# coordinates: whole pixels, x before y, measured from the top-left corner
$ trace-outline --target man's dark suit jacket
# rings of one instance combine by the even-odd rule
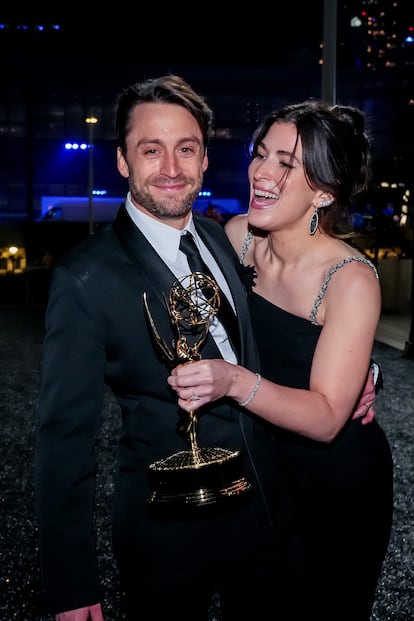
[[[149,305],[162,337],[171,344],[173,335],[165,301],[175,277],[133,223],[122,205],[114,221],[71,251],[54,269],[48,303],[35,464],[36,494],[40,533],[41,565],[48,606],[51,612],[75,609],[101,600],[93,528],[94,494],[96,463],[95,444],[99,432],[105,385],[113,392],[120,406],[122,419],[115,487],[113,533],[116,553],[133,556],[143,566],[159,567],[165,564],[189,567],[202,563],[222,565],[227,560],[256,554],[271,544],[275,533],[285,537],[288,521],[285,496],[282,512],[277,472],[275,439],[267,427],[231,402],[224,401],[200,415],[198,438],[200,446],[224,447],[241,450],[248,478],[253,486],[251,503],[226,515],[166,523],[149,516],[147,501],[150,491],[147,474],[148,463],[189,447],[186,438],[177,432],[178,409],[176,396],[167,384],[168,369],[154,344],[144,312],[143,293],[147,292]],[[194,217],[197,231],[218,262],[229,284],[238,312],[241,348],[240,362],[256,372],[258,361],[249,319],[246,290],[240,279],[239,264],[221,225],[208,218]],[[201,355],[218,356],[208,352],[208,341]]]

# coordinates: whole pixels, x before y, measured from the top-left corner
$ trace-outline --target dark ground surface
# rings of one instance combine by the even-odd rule
[[[48,621],[52,618],[41,609],[41,588],[37,552],[37,537],[32,484],[33,439],[36,420],[36,410],[39,387],[41,347],[43,335],[43,310],[35,308],[0,308],[0,463],[0,621]],[[393,452],[395,468],[395,492],[393,532],[378,591],[372,621],[414,621],[414,361],[403,357],[400,350],[376,342],[373,356],[381,365],[384,375],[385,387],[378,397],[376,407],[377,417],[387,433]],[[111,477],[119,410],[109,395],[104,406],[104,424],[99,443],[100,461],[97,502],[98,506],[97,517],[100,557],[105,593],[104,607],[107,621],[121,621],[117,576],[111,556],[109,544],[110,520]],[[211,621],[216,618],[216,607],[212,606]],[[352,590],[352,575],[348,586]]]

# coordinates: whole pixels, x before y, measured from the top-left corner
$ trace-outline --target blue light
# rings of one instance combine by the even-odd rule
[[[86,143],[75,143],[67,142],[66,144],[65,142],[64,148],[67,150],[87,150],[89,147],[90,146]]]
[[[61,26],[55,23],[37,24],[33,25],[24,23],[13,24],[2,22],[0,25],[0,30],[8,29],[20,31],[29,31],[33,30],[37,32],[45,32],[49,30],[57,31],[61,30]]]
[[[414,41],[413,37],[409,35],[409,37],[408,35],[405,39],[405,41],[408,43],[412,43]]]

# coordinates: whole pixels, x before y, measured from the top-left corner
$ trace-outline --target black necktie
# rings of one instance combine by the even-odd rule
[[[220,306],[217,313],[217,317],[224,327],[235,351],[239,351],[240,342],[236,316],[229,302],[223,293],[219,288],[220,300]],[[180,249],[187,257],[190,268],[192,272],[199,272],[207,276],[216,281],[211,271],[204,262],[197,247],[192,234],[187,232],[181,236],[180,245]]]

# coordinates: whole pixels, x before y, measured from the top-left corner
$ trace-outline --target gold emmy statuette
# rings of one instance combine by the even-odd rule
[[[199,446],[197,440],[198,419],[195,410],[188,413],[187,435],[190,448],[178,452],[150,464],[149,475],[152,491],[148,501],[151,506],[159,509],[177,511],[217,505],[226,499],[236,500],[246,492],[251,490],[251,485],[243,475],[240,451],[223,448],[207,448]],[[213,279],[199,272],[195,272],[176,281],[170,289],[168,304],[168,311],[176,336],[173,347],[169,347],[161,337],[149,308],[146,293],[144,293],[144,305],[150,327],[157,345],[170,366],[201,359],[200,349],[207,337],[211,319],[218,311],[220,304],[219,286]]]

